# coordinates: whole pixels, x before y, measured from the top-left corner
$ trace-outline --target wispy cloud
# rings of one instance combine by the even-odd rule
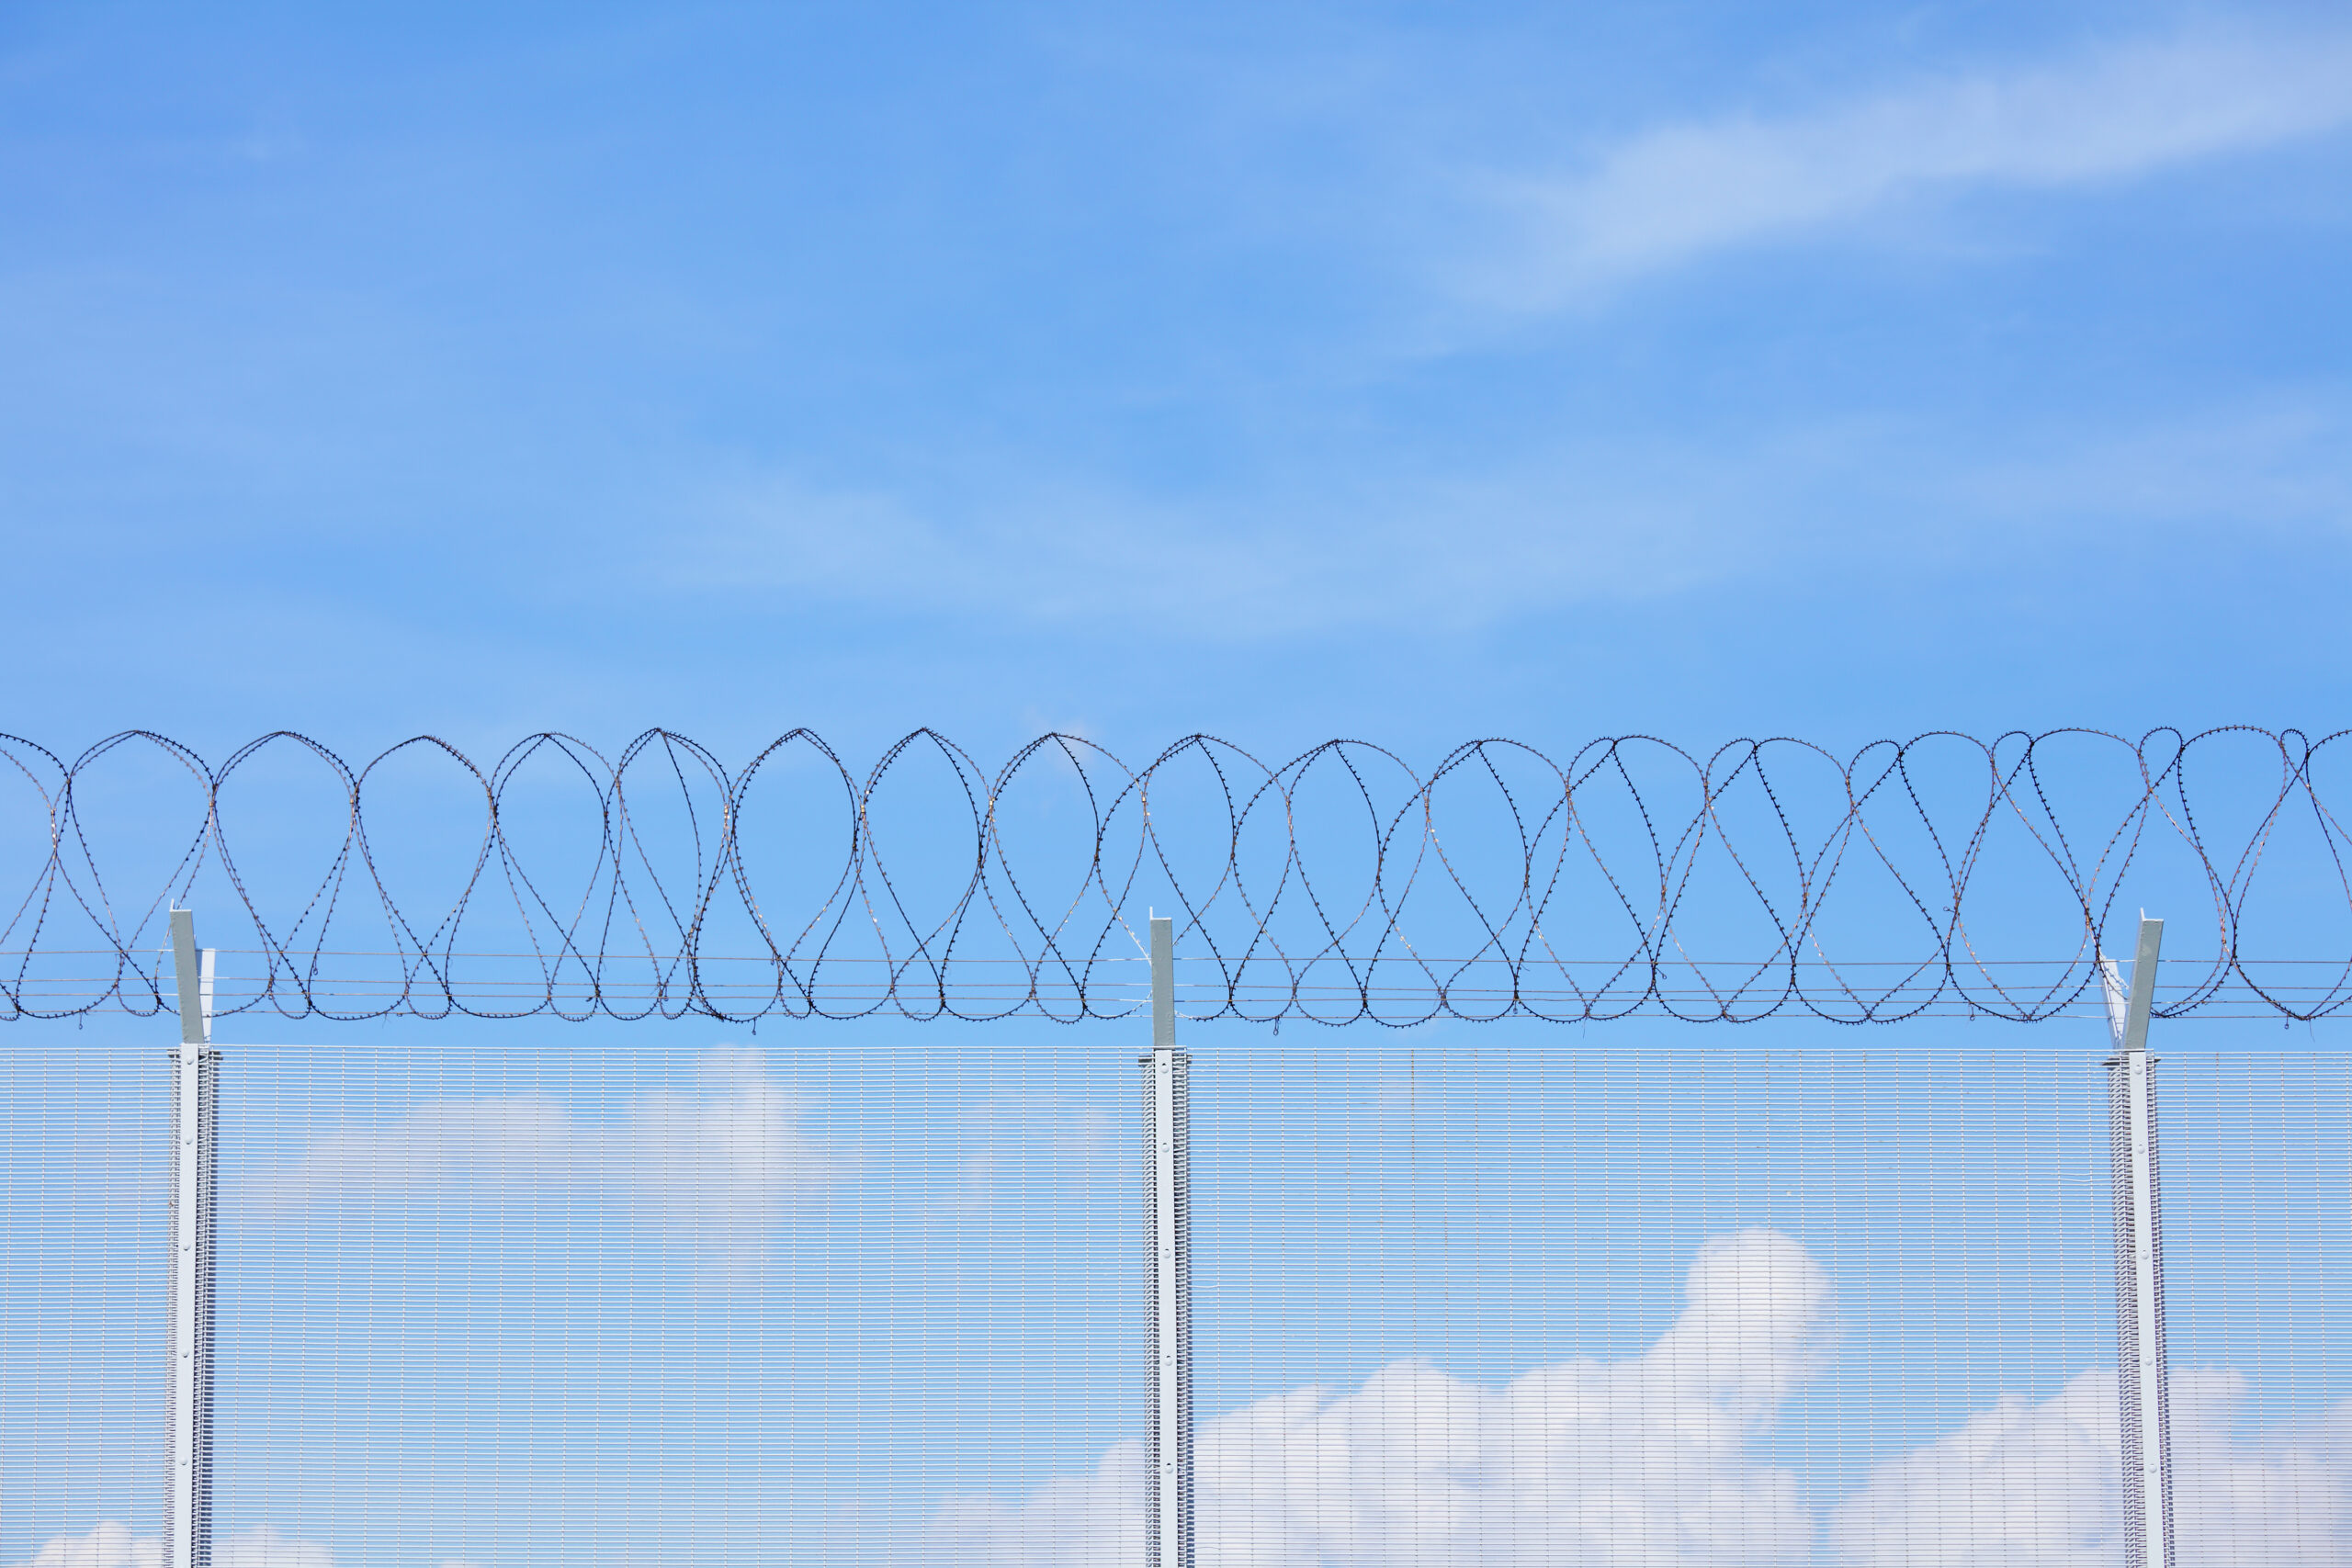
[[[1109,1117],[1100,1107],[1074,1105],[1061,1100],[997,1097],[968,1107],[960,1118],[973,1137],[956,1188],[942,1202],[943,1213],[965,1218],[978,1214],[995,1205],[1010,1168],[1051,1165],[1060,1168],[1072,1191],[1081,1189],[1102,1166],[1111,1125]]]
[[[1608,284],[1680,264],[1708,253],[1856,219],[1889,202],[1938,187],[2067,186],[2130,178],[2194,160],[2264,148],[2352,124],[2352,30],[2312,35],[2191,35],[2115,47],[2061,64],[1939,78],[1800,114],[1714,116],[1659,126],[1607,148],[1579,172],[1493,179],[1487,194],[1523,222],[1524,244],[1484,280],[1496,302],[1524,308],[1552,307]]]
[[[881,606],[903,615],[1054,627],[1151,621],[1191,641],[1250,642],[1397,626],[1445,634],[1594,604],[1638,605],[1769,575],[1948,565],[1951,540],[2145,523],[2217,531],[2345,523],[2344,395],[2332,381],[2248,386],[2246,365],[2176,382],[2152,359],[2151,399],[2097,400],[2095,379],[2072,380],[2064,403],[2033,395],[1956,411],[1910,373],[1949,322],[1922,340],[1893,321],[1857,340],[1860,362],[1896,369],[1882,385],[1852,365],[1800,367],[1752,400],[1653,406],[1666,381],[1637,371],[1622,411],[1604,399],[1564,403],[1559,420],[1455,446],[1399,424],[1336,463],[1308,410],[1362,392],[1307,378],[1292,402],[1250,401],[1251,463],[1178,489],[1087,465],[1084,441],[1006,460],[946,444],[920,463],[811,484],[790,460],[684,480],[635,579],[681,597]],[[1767,112],[1701,107],[1596,146],[1579,162],[1432,177],[1453,194],[1409,200],[1417,254],[1441,247],[1444,323],[1384,369],[1445,358],[1532,314],[1608,299],[1628,281],[1759,243],[1885,231],[1919,206],[1972,191],[2089,188],[2352,128],[2352,32],[2205,28],[1996,67],[1956,69]],[[1687,354],[1668,325],[1644,355]]]
[[[1929,560],[1953,538],[2119,525],[2338,532],[2352,525],[2352,472],[2343,438],[2352,415],[2339,389],[2294,387],[2121,421],[2070,411],[2019,427],[1962,429],[1897,414],[1789,416],[1759,428],[1583,435],[1496,459],[1476,473],[1437,473],[1374,457],[1363,474],[1317,492],[1277,476],[1266,490],[1185,507],[1106,485],[1085,494],[1047,485],[981,505],[820,494],[780,479],[703,498],[697,545],[648,563],[647,577],[685,594],[787,595],[983,620],[1087,626],[1145,617],[1201,641],[1244,641],[1380,625],[1452,631],[1573,605],[1650,601],[1766,572]]]
[[[812,493],[786,481],[742,489],[705,503],[699,542],[688,552],[668,549],[649,572],[681,592],[805,593],[825,601],[1049,624],[1097,624],[1158,616],[1194,637],[1218,640],[1317,632],[1407,615],[1454,628],[1534,605],[1669,592],[1724,573],[1728,560],[1721,547],[1709,550],[1702,519],[1721,496],[1696,497],[1686,456],[1625,444],[1613,450],[1556,454],[1538,471],[1503,471],[1457,479],[1418,476],[1300,494],[1278,479],[1272,490],[1189,508],[1109,486],[1084,493],[1046,484],[979,508]],[[1649,489],[1650,469],[1680,471],[1683,484]]]

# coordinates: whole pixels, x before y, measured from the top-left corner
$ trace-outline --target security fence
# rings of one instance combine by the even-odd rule
[[[1146,1290],[1133,1029],[902,1031],[817,1023],[751,1038],[707,1024],[628,1033],[387,1025],[326,1043],[242,1044],[220,1033],[210,1561],[222,1568],[665,1563],[1139,1565],[1146,1557]],[[2122,1563],[2127,1552],[2106,1031],[1950,1022],[1882,1037],[1779,1023],[1694,1044],[1650,1032],[1587,1040],[1520,1025],[1309,1036],[1188,1024],[1196,1558],[1203,1564]],[[2178,1564],[2340,1564],[2352,1559],[2352,1055],[2223,1023],[2159,1030],[2171,1442]],[[0,1563],[112,1568],[163,1561],[173,1047],[145,1024],[18,1033],[0,1068]]]
[[[1558,761],[1515,741],[1474,741],[1426,771],[1351,740],[1272,764],[1198,735],[1135,770],[1080,737],[1045,736],[994,772],[926,731],[859,774],[804,731],[736,766],[662,731],[605,758],[570,737],[534,736],[486,768],[426,739],[355,767],[303,737],[269,736],[213,766],[161,736],[117,736],[68,761],[1,739],[0,885],[25,888],[0,946],[0,1563],[53,1568],[358,1568],[769,1562],[899,1568],[1512,1568],[1538,1564],[2345,1564],[2352,1551],[2352,1066],[2335,1016],[2352,1002],[2352,887],[2332,779],[2346,739],[2234,728],[2193,735],[1925,736],[1844,757],[1786,739],[1689,753],[1643,737],[1600,739]]]

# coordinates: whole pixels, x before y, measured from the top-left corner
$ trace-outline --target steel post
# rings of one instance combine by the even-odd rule
[[[1146,1545],[1148,1568],[1192,1568],[1193,1558],[1193,1426],[1190,1324],[1188,1057],[1175,1047],[1172,920],[1151,919],[1153,1051],[1143,1059],[1148,1285],[1148,1350]]]
[[[2100,960],[2116,1055],[2109,1063],[2110,1157],[2116,1258],[2119,1394],[2127,1568],[2174,1568],[2174,1549],[2169,1441],[2168,1364],[2165,1325],[2160,1188],[2154,1066],[2145,1046],[2161,944],[2163,921],[2142,919],[2128,997],[2110,961]]]
[[[182,1040],[174,1056],[169,1374],[166,1388],[165,1502],[163,1541],[163,1568],[209,1568],[211,1559],[213,1339],[218,1052],[209,1049],[215,952],[196,949],[191,912],[176,908],[170,914]]]

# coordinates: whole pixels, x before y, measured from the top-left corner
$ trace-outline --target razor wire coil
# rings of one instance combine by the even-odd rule
[[[166,909],[208,886],[207,924],[233,931],[215,1012],[346,1021],[393,1015],[644,1019],[1127,1017],[1142,1001],[1142,902],[1163,897],[1178,919],[1182,1009],[1188,1018],[1409,1025],[1437,1019],[1593,1021],[1641,1013],[1732,1022],[1795,1014],[1860,1024],[1947,1012],[2030,1021],[2099,1007],[2099,943],[2140,866],[2171,865],[2170,895],[2211,899],[2211,951],[2172,964],[2157,1011],[2320,1020],[2352,1003],[2352,876],[2324,781],[2351,736],[2237,727],[2126,738],[2087,729],[1875,741],[1845,759],[1801,739],[1736,740],[1702,755],[1644,735],[1599,738],[1559,760],[1513,739],[1468,741],[1423,773],[1375,744],[1331,739],[1275,765],[1209,735],[1187,736],[1136,769],[1081,736],[1042,735],[992,773],[934,730],[903,737],[861,776],[813,731],[789,731],[735,770],[687,736],[648,730],[610,758],[571,735],[532,735],[484,768],[443,739],[414,737],[355,767],[316,739],[282,730],[241,746],[216,768],[166,736],[127,730],[65,760],[31,741],[0,735],[24,807],[0,825],[34,847],[0,939],[0,1019],[167,1011],[174,984],[158,936]],[[259,888],[251,867],[288,853],[227,818],[262,759],[286,751],[325,767],[338,821],[287,897]],[[460,782],[469,814],[449,899],[420,899],[385,839],[389,768],[424,758]],[[164,874],[128,889],[100,840],[167,815],[161,803],[119,807],[96,782],[132,750],[193,786]],[[594,802],[589,874],[564,884],[524,845],[550,763]],[[954,774],[925,847],[890,858],[883,790],[920,750]],[[2312,955],[2258,950],[2256,877],[2290,830],[2298,843],[2284,904],[2317,913]],[[1023,818],[1061,833],[1069,869],[1040,874],[1038,852],[1016,847],[1012,802],[1047,766],[1069,787],[1063,807]],[[2025,955],[1993,951],[1980,910],[2025,904],[2049,945]],[[757,834],[797,829],[796,866],[820,866],[808,895],[779,896]],[[833,804],[762,818],[769,781],[789,766]],[[1708,946],[1727,909],[1745,922],[1747,951]],[[1885,928],[1857,952],[1847,905]],[[1329,830],[1361,817],[1358,848],[1333,848]],[[1190,795],[1171,805],[1171,780],[1189,768]],[[2036,892],[2003,886],[2024,864]]]

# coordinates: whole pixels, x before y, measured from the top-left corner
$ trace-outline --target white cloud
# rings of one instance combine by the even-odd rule
[[[514,1096],[429,1101],[386,1127],[345,1129],[313,1139],[297,1161],[248,1177],[245,1194],[261,1213],[279,1213],[352,1197],[480,1196],[517,1195],[580,1179],[582,1129],[573,1122],[564,1104],[553,1095],[532,1092]]]
[[[1804,1562],[1812,1551],[1815,1524],[1792,1472],[1752,1459],[1747,1444],[1771,1426],[1785,1397],[1825,1368],[1838,1335],[1837,1304],[1826,1276],[1799,1243],[1760,1227],[1710,1239],[1690,1266],[1682,1316],[1643,1355],[1618,1362],[1578,1360],[1533,1371],[1498,1391],[1467,1383],[1419,1360],[1392,1363],[1351,1394],[1311,1387],[1265,1400],[1206,1424],[1196,1446],[1200,1560],[1260,1568],[1450,1562],[1508,1565],[1588,1562],[1671,1565]],[[933,1541],[944,1559],[1012,1568],[1141,1562],[1141,1450],[1131,1442],[1113,1448],[1091,1475],[1053,1480],[1016,1505],[983,1495],[949,1499],[934,1520]]]
[[[1838,1506],[1828,1533],[1842,1561],[1864,1568],[1899,1564],[1918,1568],[2104,1568],[2122,1559],[2122,1506],[2114,1373],[2094,1370],[2077,1376],[2057,1395],[2037,1406],[2011,1394],[1943,1438],[1879,1466],[1862,1490]],[[2171,1401],[2177,1556],[2181,1562],[2232,1562],[2271,1568],[2317,1568],[2352,1562],[2352,1399],[2312,1419],[2282,1422],[2249,1436],[2240,1436],[2246,1387],[2243,1374],[2228,1368],[2176,1369]]]
[[[107,1520],[82,1536],[61,1536],[51,1539],[33,1556],[17,1568],[161,1568],[162,1549],[159,1538],[133,1538],[129,1525]]]
[[[985,1494],[949,1498],[942,1505],[931,1533],[943,1556],[975,1568],[1129,1568],[1145,1561],[1143,1444],[1131,1439],[1112,1446],[1090,1475],[1050,1479],[1015,1506]],[[1215,1423],[1200,1440],[1203,1452],[1221,1424]],[[1197,1561],[1211,1561],[1205,1552],[1196,1551]]]
[[[773,1237],[787,1212],[811,1203],[852,1173],[847,1157],[808,1135],[801,1125],[812,1100],[770,1078],[757,1049],[720,1046],[707,1054],[698,1067],[698,1094],[656,1089],[634,1102],[619,1158],[630,1168],[624,1179],[631,1203],[658,1233],[711,1257],[729,1273],[746,1272],[764,1262]]]
[[[1500,182],[1494,193],[1534,225],[1532,252],[1498,285],[1509,304],[1550,306],[1593,286],[1676,264],[1709,251],[1845,220],[1921,188],[1966,185],[2048,186],[2126,178],[2191,160],[2266,147],[2352,124],[2352,31],[2312,35],[2193,35],[2109,49],[2063,66],[1943,79],[1815,112],[1777,118],[1724,117],[1659,127],[1606,150],[1587,171],[1574,176]]]
[[[1830,1281],[1801,1245],[1776,1231],[1753,1229],[1709,1240],[1690,1268],[1681,1318],[1644,1354],[1623,1361],[1575,1360],[1532,1371],[1498,1390],[1464,1382],[1422,1361],[1396,1361],[1348,1394],[1311,1386],[1264,1400],[1205,1424],[1196,1450],[1199,1559],[1239,1568],[1375,1568],[1440,1562],[1468,1568],[1524,1568],[1565,1562],[1641,1565],[1838,1562],[1858,1568],[2111,1568],[2123,1556],[2114,1373],[2087,1371],[2040,1404],[2010,1393],[1948,1435],[1880,1464],[1818,1531],[1795,1474],[1749,1452],[1792,1394],[1824,1371],[1837,1345],[1839,1317]],[[2319,1416],[2246,1429],[2245,1378],[2231,1369],[2177,1369],[2172,1399],[2178,1561],[2298,1568],[2352,1563],[2352,1398]],[[982,1495],[947,1498],[933,1519],[930,1544],[938,1561],[989,1568],[1075,1568],[1142,1562],[1143,1449],[1129,1441],[1112,1447],[1091,1473],[1055,1478],[1016,1502]]]
[[[159,1537],[134,1537],[129,1525],[107,1520],[82,1536],[59,1536],[47,1542],[40,1552],[16,1568],[161,1568],[163,1554]],[[266,1524],[215,1539],[210,1560],[215,1568],[334,1568],[334,1552],[322,1542],[291,1537]],[[440,1568],[479,1568],[478,1564],[452,1559],[444,1562]]]
[[[1951,1435],[1877,1467],[1862,1490],[1841,1504],[1833,1517],[1830,1538],[1843,1560],[1858,1564],[1903,1563],[1927,1568],[2007,1562],[2108,1568],[2120,1560],[2120,1483],[2115,1377],[2111,1371],[2090,1371],[2076,1377],[2056,1396],[2037,1406],[2011,1393]]]
[[[128,1525],[107,1520],[83,1535],[52,1538],[36,1555],[17,1568],[160,1568],[163,1555],[160,1538],[133,1536]],[[216,1540],[210,1559],[216,1568],[333,1568],[333,1553],[320,1542],[288,1537],[274,1528],[264,1524]]]
[[[812,1136],[803,1125],[812,1100],[772,1078],[757,1049],[720,1045],[700,1059],[692,1090],[655,1089],[637,1097],[617,1126],[592,1125],[575,1120],[561,1101],[545,1093],[426,1102],[388,1126],[345,1130],[320,1137],[290,1163],[245,1177],[244,1200],[254,1213],[279,1213],[354,1199],[452,1197],[494,1200],[567,1192],[602,1195],[665,1239],[701,1257],[715,1275],[740,1280],[764,1265],[786,1213],[810,1204],[854,1171],[845,1153]]]

